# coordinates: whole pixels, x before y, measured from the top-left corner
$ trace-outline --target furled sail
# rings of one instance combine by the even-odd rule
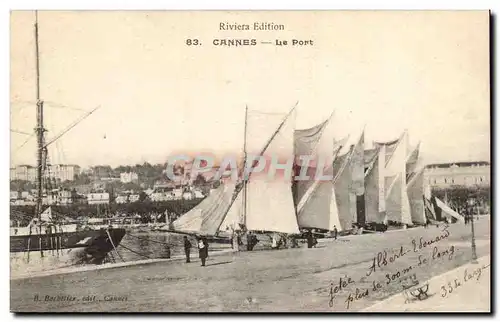
[[[389,220],[405,224],[412,224],[411,220],[410,207],[406,186],[406,165],[408,140],[407,131],[405,130],[399,139],[398,142],[390,144],[392,152],[391,152],[389,157],[387,152],[388,146],[385,146],[385,154],[387,159],[384,171],[386,193],[386,210],[387,220]]]
[[[298,180],[294,182],[294,194],[296,205],[304,203],[304,201],[314,188],[317,161],[320,154],[321,156],[330,155],[330,161],[333,162],[333,148],[331,144],[326,144],[326,152],[325,149],[325,142],[331,143],[328,140],[329,136],[333,139],[329,130],[326,134],[325,131],[330,123],[329,119],[311,128],[307,129],[295,130],[294,135],[294,139],[296,166],[296,175],[299,175],[304,168],[307,168],[306,177],[311,178],[308,180]],[[309,156],[311,159],[308,163],[299,157],[302,156]]]
[[[386,142],[377,142],[373,141],[374,148],[375,147],[384,147],[385,150],[384,155],[384,159],[387,165],[388,162],[392,156],[395,150],[399,143],[401,138],[392,141]]]
[[[350,204],[349,208],[354,222],[361,224],[365,224],[365,218],[364,195],[365,191],[364,174],[365,170],[364,165],[364,129],[358,141],[352,150],[350,158],[349,169],[351,176],[350,192],[349,196]]]
[[[291,162],[289,177],[286,170],[279,170],[273,175],[269,175],[269,170],[252,174],[247,183],[245,218],[245,225],[248,230],[259,231],[270,231],[286,233],[299,233],[291,186],[292,176],[291,176],[294,154],[295,110],[292,110],[281,122],[273,126],[272,120],[268,115],[255,112],[249,113],[247,121],[248,136],[247,146],[250,153],[264,156],[268,164],[272,160],[278,160],[280,164]],[[262,139],[266,137],[265,141],[259,140],[258,133]]]
[[[436,206],[441,210],[441,214],[449,218],[454,218],[458,220],[458,221],[465,222],[464,217],[452,209],[439,199],[437,198],[435,198]]]
[[[391,186],[389,186],[388,192],[386,196],[386,216],[387,220],[404,224],[412,224],[409,199],[406,191],[406,187],[405,180],[402,175],[400,172],[392,182]]]
[[[416,170],[418,165],[419,157],[420,143],[417,144],[417,145],[408,156],[406,163],[406,168],[407,182],[411,181],[412,176],[416,174]]]
[[[339,157],[334,161],[333,168],[333,183],[338,215],[338,219],[341,225],[337,227],[339,231],[344,230],[352,229],[353,218],[351,210],[352,204],[350,200],[351,176],[350,166],[351,156],[353,149],[352,145],[349,152]]]
[[[171,229],[177,231],[202,235],[215,236],[223,221],[233,201],[233,198],[236,186],[234,182],[226,182],[221,184],[221,185],[199,204],[188,212],[171,223],[170,227],[164,227],[167,229]]]
[[[383,175],[383,171],[385,163],[382,152],[380,154],[381,148],[377,148],[370,151],[369,159],[364,161],[367,163],[367,169],[365,173],[365,210],[366,222],[371,223],[383,223],[385,216],[385,183]]]
[[[425,194],[423,170],[423,168],[417,172],[415,174],[409,182],[408,181],[407,189],[411,213],[411,218],[413,223],[421,224],[425,224],[427,220],[426,221],[425,208],[426,206],[424,202]]]
[[[323,229],[332,231],[335,226],[340,231],[342,227],[339,218],[333,180],[319,180],[313,176],[316,172],[316,167],[312,167],[312,172],[311,179],[306,181],[297,181],[298,187],[307,187],[300,196],[297,203],[297,215],[299,227]],[[333,178],[334,171],[333,166],[334,161],[339,151],[347,143],[347,138],[338,141],[334,141],[332,127],[327,127],[323,132],[319,140],[317,141],[315,149],[309,149],[311,155],[317,159],[322,158],[328,162],[322,162],[322,174]]]
[[[295,130],[294,133],[294,139],[295,155],[314,155],[316,148],[323,136],[323,132],[329,123],[329,119],[311,128]]]

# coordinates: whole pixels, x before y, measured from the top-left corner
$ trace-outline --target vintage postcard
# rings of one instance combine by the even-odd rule
[[[12,11],[10,23],[10,118],[10,309],[16,312],[491,312],[490,85],[490,11]]]

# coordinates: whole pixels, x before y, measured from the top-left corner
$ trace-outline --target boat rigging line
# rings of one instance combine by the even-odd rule
[[[34,134],[32,133],[30,133],[14,129],[10,129],[11,132],[21,134],[30,136]]]
[[[166,242],[162,242],[154,239],[144,238],[134,235],[127,233],[127,236],[130,236],[140,240],[144,240],[149,241],[160,244],[169,246],[169,247],[174,245]]]
[[[85,114],[71,124],[64,130],[49,141],[44,145],[45,148],[57,140],[73,128],[98,109],[101,107],[99,106],[97,106],[97,107]]]
[[[111,237],[111,236],[108,229],[106,229],[107,234],[110,242],[114,250],[120,258],[123,261],[121,262],[125,262],[122,257],[118,252],[112,238]]]
[[[144,254],[138,252],[125,246],[124,244],[123,246],[123,242],[119,245],[122,247],[126,249],[131,252],[148,259],[152,259],[152,258]],[[119,254],[118,251],[117,254]],[[121,258],[121,255],[120,256]],[[123,259],[122,260],[123,262]]]

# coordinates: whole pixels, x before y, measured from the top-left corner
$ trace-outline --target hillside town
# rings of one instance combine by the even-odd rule
[[[175,200],[184,200],[203,199],[214,185],[211,181],[213,174],[205,173],[199,174],[194,180],[190,179],[189,169],[181,170],[184,174],[180,181],[170,181],[165,174],[165,165],[151,165],[145,162],[143,165],[129,166],[121,166],[113,169],[109,166],[97,166],[86,169],[82,169],[79,165],[60,164],[49,166],[49,176],[52,180],[44,189],[43,201],[44,205],[59,205],[86,204],[93,205],[114,203],[119,204],[133,203],[147,200],[153,202],[161,202]],[[34,166],[26,165],[21,165],[10,169],[11,179],[10,203],[14,206],[27,206],[35,204],[37,190],[35,186],[36,176],[36,170]]]
[[[79,204],[97,205],[139,203],[144,201],[157,202],[204,199],[218,183],[213,181],[214,171],[201,173],[193,180],[190,175],[190,163],[178,169],[183,175],[180,181],[171,181],[166,175],[166,164],[152,165],[146,162],[142,165],[128,166],[120,166],[113,169],[109,166],[97,166],[84,169],[77,165],[59,164],[50,167],[50,176],[53,180],[52,187],[44,188],[43,204],[48,205],[57,205],[61,206]],[[475,162],[455,162],[431,164],[426,165],[424,173],[424,181],[436,192],[453,205],[454,191],[475,187],[489,190],[490,184],[490,163],[485,160]],[[35,204],[36,196],[36,191],[35,187],[36,175],[35,167],[27,165],[20,165],[10,169],[11,178],[10,205],[15,206],[29,206]]]

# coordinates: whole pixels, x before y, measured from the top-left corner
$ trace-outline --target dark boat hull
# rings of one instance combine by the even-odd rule
[[[10,247],[11,257],[24,260],[29,262],[30,258],[59,257],[64,261],[66,265],[77,264],[99,264],[103,262],[109,252],[119,245],[126,232],[121,228],[110,228],[106,229],[85,230],[72,232],[58,232],[45,234],[15,235],[10,237]]]

